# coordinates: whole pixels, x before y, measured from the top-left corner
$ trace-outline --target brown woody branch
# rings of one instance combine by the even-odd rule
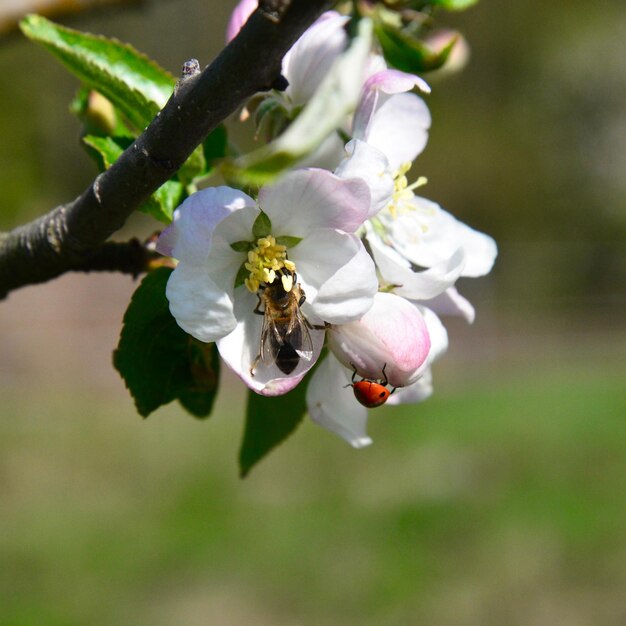
[[[258,8],[238,35],[203,72],[186,76],[163,109],[143,133],[106,172],[100,174],[78,198],[11,232],[0,234],[0,299],[18,287],[44,282],[79,267],[88,265],[108,237],[122,226],[133,211],[176,172],[194,150],[216,126],[256,93],[281,84],[281,58],[304,31],[331,3],[326,0],[261,0]]]

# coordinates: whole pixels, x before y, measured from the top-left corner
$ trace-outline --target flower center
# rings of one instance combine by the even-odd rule
[[[293,274],[296,268],[295,264],[287,258],[287,246],[278,244],[272,234],[258,238],[252,249],[248,250],[248,261],[243,265],[249,274],[244,283],[247,289],[252,293],[256,293],[262,284],[269,284],[273,283],[280,270],[284,268],[289,273],[281,273],[280,277],[285,291],[290,292],[293,285]]]
[[[426,184],[427,180],[424,176],[420,177],[413,183],[409,185],[406,174],[412,166],[412,162],[404,162],[399,168],[394,175],[394,191],[392,195],[392,199],[386,207],[392,218],[396,218],[398,214],[412,210],[415,208],[410,202],[414,195],[413,190]]]

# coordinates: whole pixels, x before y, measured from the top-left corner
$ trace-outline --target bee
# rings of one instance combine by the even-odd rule
[[[287,375],[294,371],[301,359],[310,360],[313,354],[313,347],[309,331],[312,327],[300,310],[306,298],[304,291],[298,283],[296,273],[283,268],[278,272],[273,282],[262,286],[258,293],[259,301],[253,312],[264,316],[259,352],[250,370],[252,376],[259,362],[269,363],[274,362],[281,371]],[[259,310],[262,304],[265,310]]]

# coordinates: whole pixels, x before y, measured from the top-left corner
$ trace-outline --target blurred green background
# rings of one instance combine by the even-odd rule
[[[171,404],[142,422],[109,361],[133,284],[123,276],[73,276],[13,293],[0,309],[0,625],[122,625],[426,624],[431,625],[622,625],[626,620],[626,384],[626,12],[621,1],[483,1],[464,14],[440,14],[440,23],[459,27],[469,40],[473,56],[462,75],[433,81],[431,140],[416,169],[430,180],[424,193],[470,224],[495,236],[501,252],[492,275],[458,285],[478,309],[474,326],[449,319],[450,351],[435,367],[435,396],[421,405],[371,413],[372,447],[356,452],[308,422],[243,481],[237,479],[236,456],[243,423],[243,390],[229,374],[215,414],[207,423],[193,420]],[[16,35],[0,41],[0,228],[9,228],[79,194],[95,173],[78,143],[79,125],[67,110],[77,82],[41,49]],[[184,60],[196,56],[204,66],[220,50],[230,4],[195,0],[154,0],[141,6],[74,16],[62,22],[134,43],[175,74]],[[138,215],[121,236],[151,232],[155,225]]]

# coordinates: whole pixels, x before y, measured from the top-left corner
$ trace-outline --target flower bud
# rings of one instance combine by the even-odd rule
[[[372,308],[358,321],[332,327],[329,336],[329,346],[339,361],[362,377],[377,380],[387,380],[392,387],[401,387],[412,384],[420,375],[430,350],[430,339],[424,319],[418,308],[402,297],[388,293],[377,293]]]
[[[424,43],[431,47],[436,54],[440,54],[454,42],[453,46],[443,65],[432,73],[440,76],[451,75],[460,72],[468,63],[470,54],[470,50],[468,42],[459,32],[448,29],[442,29],[433,32],[425,37]]]

